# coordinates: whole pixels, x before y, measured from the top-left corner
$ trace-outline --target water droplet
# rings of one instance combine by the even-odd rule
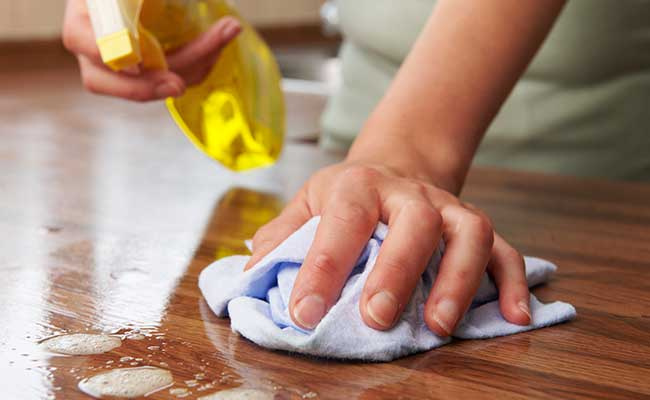
[[[207,383],[205,384],[200,386],[195,389],[199,392],[214,388],[215,385],[212,383]]]
[[[145,280],[149,277],[148,272],[144,270],[137,268],[129,268],[125,269],[114,270],[110,272],[110,277],[115,280],[123,284],[136,284]]]
[[[62,227],[56,226],[43,226],[41,229],[41,233],[46,234],[53,234],[61,232],[63,229]]]
[[[147,349],[152,351],[156,351],[160,349],[160,346],[148,346]]]
[[[128,356],[124,356],[119,359],[119,362],[124,363],[129,362],[133,360],[133,357]]]

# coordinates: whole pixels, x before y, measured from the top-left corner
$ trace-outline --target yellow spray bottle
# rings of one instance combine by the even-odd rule
[[[224,48],[215,64],[203,82],[188,88],[181,97],[167,99],[167,106],[172,116],[181,129],[198,148],[230,169],[238,171],[269,165],[277,159],[282,149],[285,125],[285,114],[280,73],[272,53],[251,26],[247,24],[225,0],[86,0],[100,51],[105,64],[117,71],[137,64],[149,69],[166,69],[164,51],[172,50],[188,42],[207,29],[218,19],[228,15],[238,18],[244,27],[239,36]]]

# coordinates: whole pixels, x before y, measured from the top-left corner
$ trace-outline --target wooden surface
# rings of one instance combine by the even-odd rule
[[[432,351],[384,364],[347,363],[316,359],[265,350],[230,332],[228,320],[214,318],[199,294],[196,275],[217,257],[246,251],[242,241],[280,210],[284,198],[297,188],[311,170],[333,160],[309,145],[290,145],[281,164],[269,171],[237,176],[225,172],[197,152],[172,124],[161,104],[136,105],[82,94],[74,74],[48,70],[0,77],[0,383],[0,397],[10,399],[58,398],[64,399],[87,398],[76,389],[78,380],[118,366],[120,357],[142,358],[140,365],[166,366],[173,374],[178,389],[200,372],[216,387],[199,393],[194,387],[190,399],[228,387],[242,386],[278,392],[278,398],[362,399],[459,398],[650,398],[650,187],[474,169],[463,197],[486,209],[502,234],[525,253],[551,259],[561,267],[553,282],[534,291],[543,300],[564,300],[577,306],[577,320],[551,328],[491,340],[459,341]],[[142,340],[125,340],[122,346],[109,353],[91,356],[53,356],[39,351],[38,340],[60,332],[102,332],[125,333],[138,330],[151,335]],[[175,398],[165,389],[150,398]]]

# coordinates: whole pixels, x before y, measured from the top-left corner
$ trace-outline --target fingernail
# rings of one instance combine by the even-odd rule
[[[528,316],[530,322],[532,323],[532,317],[529,306],[525,301],[520,301],[518,304],[519,309],[523,312]]]
[[[300,300],[294,309],[294,318],[299,325],[308,329],[313,329],[320,321],[326,313],[326,306],[324,300],[319,296],[313,295],[309,295]]]
[[[166,81],[159,84],[155,89],[155,93],[158,98],[162,98],[171,97],[177,96],[181,94],[183,90],[177,83],[173,82]]]
[[[433,313],[432,317],[436,322],[445,332],[449,336],[453,332],[453,328],[455,325],[459,316],[459,309],[458,305],[454,302],[447,299],[442,299],[437,305]]]
[[[367,310],[368,314],[375,322],[383,327],[387,328],[391,326],[397,314],[399,306],[395,297],[389,292],[385,291],[381,291],[372,296],[367,305]]]

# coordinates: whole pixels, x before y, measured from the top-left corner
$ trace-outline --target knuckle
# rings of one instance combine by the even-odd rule
[[[93,76],[83,71],[83,69],[82,68],[81,78],[83,87],[89,92],[95,94],[99,94],[100,90],[98,85],[96,81],[93,77]]]
[[[440,202],[447,205],[456,206],[460,206],[461,202],[457,197],[450,193],[442,189],[434,188],[433,191],[435,197],[439,199]]]
[[[474,212],[480,212],[478,208],[473,203],[469,202],[462,202],[461,200],[460,204],[461,206],[466,208]]]
[[[69,51],[73,53],[77,53],[81,51],[82,35],[82,31],[79,27],[83,25],[79,18],[74,18],[68,19],[66,18],[63,25],[61,35],[62,42],[65,48]]]
[[[456,269],[450,274],[453,281],[458,282],[462,282],[464,285],[472,282],[478,278],[480,280],[480,275],[474,269],[477,267],[471,267],[467,268],[460,268]],[[484,272],[486,266],[483,266],[479,272]]]
[[[70,29],[66,26],[68,25],[64,25],[62,33],[62,42],[64,47],[69,51],[74,53],[75,47],[75,43],[74,38],[70,32]]]
[[[98,47],[95,47],[97,46],[87,49],[87,55],[89,58],[98,62],[103,63],[103,61],[101,53]]]
[[[267,239],[269,235],[268,234],[269,229],[267,224],[258,229],[254,235],[252,239],[254,244],[259,245],[264,243]]]
[[[416,193],[420,195],[424,198],[428,198],[430,194],[432,191],[433,187],[421,181],[417,180],[411,180],[409,184],[410,184],[412,190]]]
[[[152,94],[148,92],[150,91],[141,90],[141,88],[135,87],[131,87],[126,90],[124,97],[130,100],[140,103],[148,101],[152,98]]]
[[[504,246],[504,248],[500,249],[500,254],[501,262],[496,264],[495,268],[499,269],[496,273],[500,274],[503,278],[507,279],[524,291],[528,292],[528,285],[526,280],[525,265],[523,255],[513,248],[509,246]]]
[[[334,258],[330,254],[323,252],[315,257],[313,262],[310,266],[311,273],[318,279],[321,278],[326,279],[332,275],[337,273],[338,268],[337,267]]]
[[[131,86],[125,89],[123,97],[130,100],[137,102],[143,102],[145,99],[144,93],[136,88]]]
[[[503,250],[503,256],[504,260],[507,264],[523,268],[524,266],[524,259],[522,254],[511,246],[504,246]]]
[[[78,42],[77,31],[75,28],[75,21],[71,21],[69,18],[65,18],[61,33],[62,37],[62,41],[65,48],[71,52],[75,52],[77,48]]]
[[[384,272],[388,275],[392,277],[403,277],[408,276],[412,273],[411,268],[411,264],[403,257],[394,255],[389,257],[384,257],[381,261],[381,266]]]
[[[373,168],[368,166],[358,165],[353,165],[348,167],[343,171],[342,182],[351,184],[356,185],[368,185],[378,178],[380,174],[377,170]]]
[[[331,215],[335,220],[349,228],[357,228],[362,231],[365,231],[367,227],[377,222],[377,219],[374,213],[367,207],[361,204],[354,202],[347,201],[337,204],[335,210]]]
[[[428,202],[422,201],[409,201],[404,206],[405,209],[412,213],[419,223],[426,227],[430,231],[434,231],[439,230],[442,224],[442,217],[439,212],[432,207]]]
[[[464,219],[467,229],[472,232],[480,243],[485,247],[492,248],[494,240],[494,233],[491,221],[484,215],[471,212],[468,212]]]

